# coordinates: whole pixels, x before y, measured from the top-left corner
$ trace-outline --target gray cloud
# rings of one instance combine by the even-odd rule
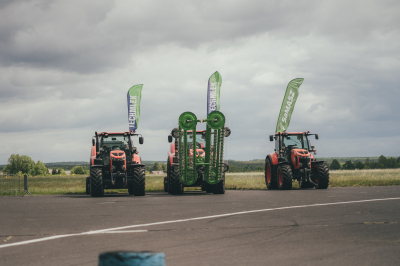
[[[395,143],[399,136],[398,100],[400,93],[396,79],[400,69],[400,45],[398,7],[397,1],[364,2],[321,1],[275,1],[204,1],[200,2],[174,1],[37,1],[12,1],[0,3],[0,137],[8,140],[0,152],[0,164],[5,163],[11,153],[28,154],[35,160],[48,161],[87,160],[91,137],[95,131],[127,131],[126,91],[134,84],[144,84],[139,131],[147,139],[139,151],[145,160],[165,160],[168,145],[166,137],[183,111],[192,111],[200,118],[205,118],[207,78],[217,69],[222,75],[221,107],[232,130],[227,146],[229,159],[243,160],[261,158],[273,151],[273,144],[268,141],[268,135],[273,134],[285,89],[291,78],[304,77],[289,130],[298,131],[310,131],[321,134],[318,142],[313,141],[321,156],[399,156]]]

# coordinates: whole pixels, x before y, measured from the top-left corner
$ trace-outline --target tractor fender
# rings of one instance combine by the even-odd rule
[[[94,164],[94,160],[96,157],[96,147],[94,146],[92,146],[91,150],[90,161],[90,165],[93,165]]]
[[[171,154],[171,156],[169,153],[168,158],[167,164],[169,164],[169,166],[172,166],[173,162],[174,155]]]
[[[324,161],[311,161],[311,167],[324,163],[326,162]]]
[[[278,156],[275,152],[273,153],[272,153],[268,155],[267,155],[266,159],[270,158],[272,165],[276,166],[277,164],[278,166]]]
[[[132,164],[131,166],[132,168],[141,167],[145,167],[145,164],[137,163],[139,164]]]
[[[175,152],[175,143],[171,143],[170,146],[169,154],[174,154]]]
[[[167,164],[168,162],[171,167],[173,163],[173,159],[175,156],[175,143],[171,143],[170,146],[170,150],[168,152],[168,161]]]
[[[133,162],[135,162],[135,164],[141,164],[141,159],[139,155],[135,154],[133,154],[132,159]]]

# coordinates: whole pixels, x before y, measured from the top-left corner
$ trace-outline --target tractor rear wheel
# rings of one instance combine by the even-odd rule
[[[225,174],[223,174],[222,179],[220,182],[212,186],[213,190],[213,194],[225,194]]]
[[[179,194],[183,194],[183,185],[180,180],[179,175],[179,170],[175,170],[171,169],[170,173],[169,184],[169,193],[175,195]]]
[[[133,177],[132,181],[129,185],[128,187],[128,191],[130,195],[139,196],[144,196],[145,194],[145,168],[143,167],[135,167],[133,171]]]
[[[104,195],[103,178],[103,173],[101,168],[92,168],[90,174],[90,193],[92,197],[101,197]]]
[[[292,172],[290,166],[286,164],[282,164],[284,165],[279,165],[277,171],[278,186],[280,190],[290,190],[292,187]]]
[[[265,181],[268,189],[276,189],[278,188],[277,179],[277,175],[276,171],[273,171],[273,166],[271,161],[270,158],[267,158],[265,164]]]
[[[318,166],[314,169],[314,178],[316,185],[316,189],[327,189],[329,185],[329,169],[326,163],[322,163],[320,164],[316,165]]]
[[[86,180],[86,194],[88,194],[89,196],[90,192],[90,177],[87,177]]]

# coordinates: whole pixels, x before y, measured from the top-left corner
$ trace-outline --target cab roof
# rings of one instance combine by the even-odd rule
[[[283,132],[275,133],[275,135],[301,135],[305,134],[306,135],[310,134],[310,131],[305,131],[307,132]]]

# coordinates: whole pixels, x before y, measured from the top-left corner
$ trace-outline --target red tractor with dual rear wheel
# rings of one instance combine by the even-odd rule
[[[306,188],[327,189],[329,184],[329,170],[327,164],[323,161],[316,160],[311,152],[317,153],[315,151],[309,140],[309,136],[315,135],[315,139],[318,139],[318,134],[311,134],[309,132],[280,132],[270,136],[270,141],[275,140],[275,152],[268,155],[265,160],[265,181],[268,189],[276,189],[287,190],[292,188],[292,181],[298,180],[300,188]]]
[[[86,193],[94,197],[102,197],[104,194],[104,189],[128,189],[129,195],[140,196],[145,196],[145,165],[141,164],[141,159],[136,148],[133,144],[131,137],[140,135],[138,143],[143,144],[143,137],[139,134],[128,132],[113,133],[105,132],[98,134],[95,131],[95,135],[92,139],[92,144],[90,160],[90,176],[86,181]]]

